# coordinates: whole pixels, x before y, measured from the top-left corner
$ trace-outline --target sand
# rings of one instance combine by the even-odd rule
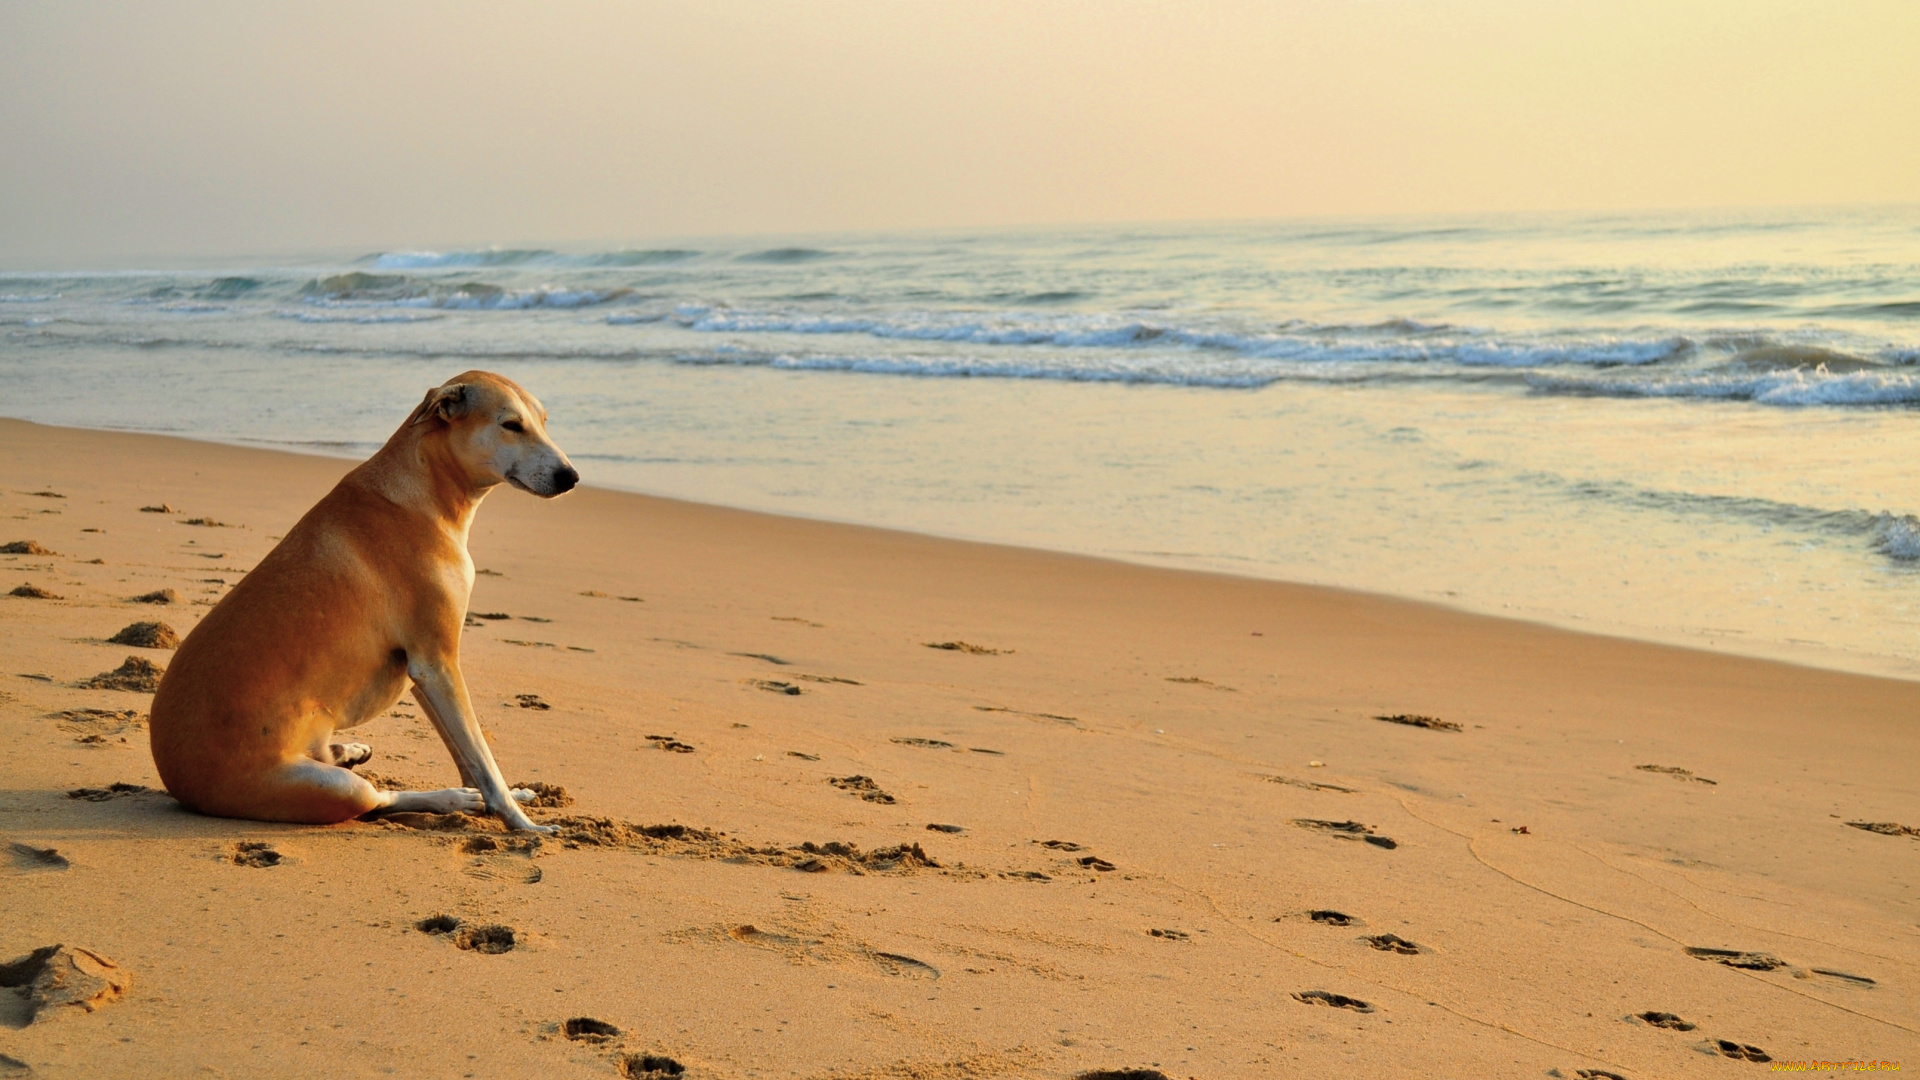
[[[1371,595],[1191,573],[756,514],[586,488],[552,503],[502,489],[483,506],[471,543],[479,576],[462,665],[508,780],[549,784],[536,817],[564,828],[540,844],[500,832],[490,820],[431,817],[318,828],[199,818],[157,791],[143,724],[149,694],[79,685],[136,657],[164,668],[171,652],[107,643],[132,622],[163,621],[182,635],[349,466],[340,460],[0,420],[0,542],[30,541],[55,554],[0,555],[0,589],[29,583],[62,599],[0,595],[0,964],[54,944],[114,975],[93,998],[0,1008],[0,1076],[183,1076],[1062,1078],[1103,1070],[1206,1080],[1275,1076],[1738,1076],[1767,1070],[1754,1059],[1920,1061],[1920,837],[1912,770],[1920,755],[1920,685],[1588,636]],[[457,775],[411,699],[352,735],[375,749],[363,770],[390,785],[447,786]]]

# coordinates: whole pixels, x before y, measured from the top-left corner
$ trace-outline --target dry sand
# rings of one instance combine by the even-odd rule
[[[1,1075],[547,1077],[680,1074],[690,1077],[1071,1077],[1090,1070],[1154,1069],[1170,1077],[1754,1076],[1770,1066],[1725,1055],[1920,1061],[1920,837],[1848,827],[1849,820],[1920,825],[1911,770],[1920,753],[1920,686],[1594,637],[1383,598],[796,520],[588,489],[548,504],[502,489],[483,507],[471,542],[480,578],[469,628],[463,668],[508,779],[564,785],[575,803],[536,814],[568,830],[530,850],[481,819],[295,827],[194,817],[157,791],[113,792],[110,784],[157,785],[142,725],[148,694],[78,685],[136,655],[164,668],[170,652],[107,643],[128,624],[161,620],[182,634],[348,466],[337,460],[0,420],[0,542],[30,540],[58,554],[0,555],[0,589],[28,583],[59,597],[0,596],[0,962],[63,943],[118,967],[43,1007],[0,991]],[[411,700],[354,733],[376,749],[365,770],[421,787],[455,783],[451,762]],[[1384,713],[1438,716],[1460,730],[1381,722]],[[564,1022],[580,1016],[620,1034],[570,1039]],[[1766,955],[1736,967],[1689,947]],[[451,933],[415,929],[446,914]],[[175,603],[131,601],[170,588]]]

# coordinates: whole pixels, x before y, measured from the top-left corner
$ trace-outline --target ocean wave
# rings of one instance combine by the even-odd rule
[[[833,253],[825,250],[805,247],[781,247],[737,255],[735,261],[777,264],[792,264],[810,262],[831,257]]]
[[[411,311],[291,311],[277,310],[272,313],[275,317],[313,324],[398,324],[432,321],[446,318],[443,314]]]
[[[493,249],[441,252],[428,251],[384,252],[369,257],[362,262],[377,269],[408,270],[515,267],[532,265],[582,269],[632,267],[671,264],[699,257],[700,251],[664,247],[664,249],[627,249],[580,254],[568,254],[545,249]]]
[[[632,288],[563,288],[547,285],[526,289],[509,289],[489,283],[472,281],[456,283],[424,281],[402,275],[381,275],[357,271],[311,280],[300,290],[307,303],[324,306],[401,306],[477,310],[508,310],[538,308],[570,308],[595,305],[634,296]]]
[[[262,287],[265,283],[259,279],[242,276],[224,276],[216,279],[198,291],[197,295],[205,299],[234,299],[245,295]]]
[[[1920,403],[1920,373],[1880,370],[1832,371],[1818,367],[1751,373],[1728,371],[1650,374],[1645,376],[1619,377],[1540,373],[1527,376],[1528,385],[1544,393],[1632,398],[1698,398],[1748,401],[1765,405],[1786,407],[1899,405]]]
[[[747,366],[799,371],[845,372],[935,378],[1000,378],[1092,383],[1146,384],[1219,389],[1254,389],[1283,381],[1352,382],[1377,380],[1388,376],[1376,367],[1348,365],[1278,365],[1255,358],[1223,357],[1202,360],[1150,355],[1117,359],[1074,358],[1051,362],[1010,355],[923,355],[903,354],[864,356],[783,353],[724,348],[694,353],[682,352],[671,357],[675,363],[694,366]]]
[[[543,249],[489,249],[477,251],[433,252],[425,251],[379,253],[367,261],[377,269],[416,269],[514,266],[550,258],[557,254]]]
[[[0,303],[37,303],[48,302],[58,299],[61,294],[0,294]]]
[[[1152,346],[1221,351],[1276,360],[1335,361],[1449,362],[1468,367],[1519,368],[1576,365],[1603,367],[1643,366],[1673,359],[1694,350],[1694,342],[1679,334],[1637,338],[1596,337],[1576,342],[1505,340],[1468,333],[1443,334],[1448,327],[1398,319],[1358,326],[1293,323],[1268,331],[1232,331],[1167,325],[1110,314],[1035,316],[924,312],[877,316],[761,312],[683,304],[673,312],[676,323],[696,332],[867,336],[878,339],[932,341],[995,346],[1042,346],[1107,349]],[[621,322],[644,321],[622,314]]]
[[[1783,528],[1805,533],[1865,540],[1873,550],[1900,562],[1920,561],[1920,516],[1856,509],[1835,510],[1759,497],[1651,489],[1619,481],[1573,481],[1548,473],[1521,474],[1525,479],[1566,496],[1676,516],[1716,520],[1739,519],[1764,528]]]

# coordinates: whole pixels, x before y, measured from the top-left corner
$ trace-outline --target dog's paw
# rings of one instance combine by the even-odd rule
[[[350,769],[369,760],[373,753],[372,747],[363,743],[331,743],[328,748],[334,765]]]
[[[514,801],[521,804],[526,804],[533,801],[538,797],[537,793],[530,789],[526,788],[514,788],[510,790],[510,794]]]

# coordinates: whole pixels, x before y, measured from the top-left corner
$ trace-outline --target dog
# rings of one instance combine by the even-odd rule
[[[379,451],[344,477],[189,633],[164,674],[151,707],[152,756],[167,791],[192,810],[215,816],[323,825],[390,811],[492,812],[511,829],[544,832],[518,805],[533,793],[509,789],[481,731],[459,664],[460,642],[475,574],[466,540],[484,495],[503,483],[548,499],[576,486],[580,474],[545,433],[546,410],[531,394],[503,376],[471,370],[432,390]],[[389,710],[408,686],[457,764],[463,787],[431,791],[382,791],[350,769],[372,756],[366,745],[335,741],[334,735]]]

